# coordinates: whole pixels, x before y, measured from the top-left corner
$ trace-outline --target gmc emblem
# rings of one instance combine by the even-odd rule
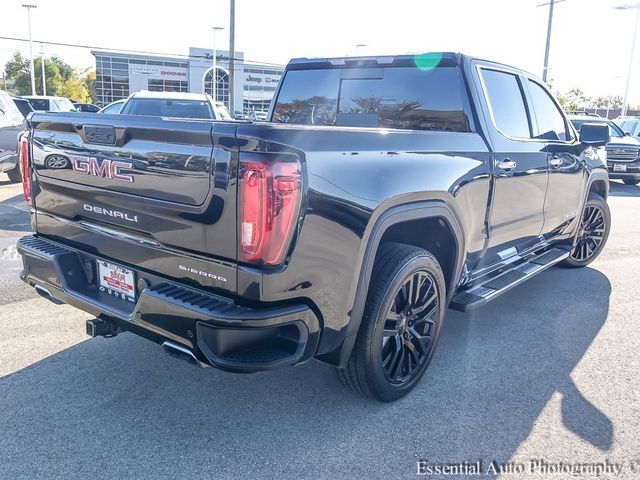
[[[115,161],[104,159],[100,161],[95,157],[71,156],[71,157],[72,168],[75,172],[88,175],[103,177],[126,182],[133,183],[133,176],[121,173],[122,169],[132,170],[133,164],[129,162]]]

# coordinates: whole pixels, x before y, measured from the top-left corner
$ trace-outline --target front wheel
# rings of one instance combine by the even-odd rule
[[[444,276],[436,258],[429,252],[423,249],[403,244],[390,243],[382,245],[372,276],[372,280],[358,336],[346,368],[338,370],[338,377],[343,384],[356,393],[384,402],[391,402],[408,394],[421,380],[433,355],[445,312],[445,285]]]
[[[609,236],[611,224],[611,217],[608,203],[600,196],[594,193],[590,194],[584,207],[580,226],[579,227],[575,244],[568,258],[559,265],[573,268],[584,267],[593,261],[601,252]]]
[[[640,180],[638,180],[631,178],[625,178],[624,177],[623,182],[625,185],[638,185],[640,182]]]

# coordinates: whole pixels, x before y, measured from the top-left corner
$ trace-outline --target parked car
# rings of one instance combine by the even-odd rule
[[[248,113],[247,118],[248,119],[252,121],[266,121],[268,117],[268,116],[267,112],[257,111],[252,111]]]
[[[113,102],[107,105],[100,109],[97,113],[106,114],[119,114],[122,108],[122,107],[126,101],[126,99],[121,99]]]
[[[29,113],[33,112],[34,110],[30,102],[26,99],[19,97],[12,96],[11,98],[25,119]]]
[[[610,141],[607,125],[583,124],[579,136],[542,80],[518,69],[458,54],[437,53],[413,56],[291,60],[281,80],[269,122],[209,121],[205,100],[170,102],[147,94],[130,98],[124,110],[153,117],[34,113],[25,154],[37,159],[43,149],[53,145],[72,159],[70,169],[50,169],[32,162],[24,189],[37,231],[17,242],[25,266],[20,277],[46,299],[71,304],[95,316],[85,325],[90,336],[111,336],[126,329],[161,344],[168,353],[194,363],[236,372],[252,372],[302,363],[314,357],[338,367],[338,378],[354,392],[386,402],[403,397],[419,383],[432,357],[448,307],[465,312],[482,306],[554,265],[582,268],[599,257],[610,231],[607,167],[593,150]],[[201,121],[186,121],[169,116],[201,117]]]
[[[72,102],[77,111],[93,113],[97,113],[100,109],[101,108],[93,104],[87,103]]]
[[[610,179],[617,179],[621,180],[628,185],[636,185],[640,183],[640,140],[627,134],[617,125],[613,121],[602,118],[596,118],[589,116],[568,116],[576,129],[580,130],[581,126],[586,123],[596,123],[605,124],[609,127],[610,141],[606,146],[606,156]]]
[[[160,92],[140,91],[130,95],[119,112],[123,114],[164,117],[221,120],[227,120],[231,118],[223,104],[214,103],[212,98],[206,94],[175,92]]]
[[[76,111],[76,108],[68,98],[55,96],[22,96],[30,102],[33,109],[37,111],[63,112]]]
[[[25,128],[24,117],[11,96],[0,89],[0,172],[7,174],[11,182],[18,183],[22,181],[20,166],[18,160],[18,152],[16,147],[19,134]]]
[[[627,134],[635,137],[640,137],[640,118],[636,117],[619,117],[621,118],[615,119],[615,123]]]

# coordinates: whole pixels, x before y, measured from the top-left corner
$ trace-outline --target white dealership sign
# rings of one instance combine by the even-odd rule
[[[134,76],[138,75],[156,79],[164,79],[187,80],[188,73],[186,68],[162,66],[150,65],[145,65],[129,64],[130,76]]]

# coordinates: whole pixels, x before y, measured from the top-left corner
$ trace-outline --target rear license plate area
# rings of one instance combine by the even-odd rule
[[[122,300],[135,303],[136,292],[135,289],[135,275],[133,271],[116,264],[102,260],[97,260],[98,278],[98,287],[101,292],[106,293]]]

